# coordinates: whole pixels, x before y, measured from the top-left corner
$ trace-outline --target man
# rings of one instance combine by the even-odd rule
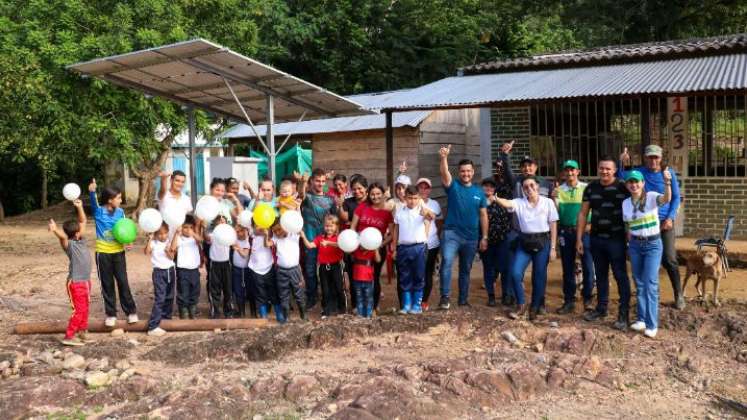
[[[329,214],[337,214],[337,209],[335,199],[325,194],[324,190],[327,180],[326,171],[317,167],[311,174],[310,182],[305,182],[309,179],[305,176],[299,181],[299,196],[302,200],[301,211],[304,221],[303,231],[307,238],[314,238],[323,232],[324,218]],[[316,248],[306,249],[304,264],[307,297],[306,304],[308,310],[316,305],[318,288],[317,269],[317,260],[318,252]],[[309,183],[311,189],[308,193]]]
[[[598,301],[595,309],[583,315],[585,320],[591,321],[606,318],[609,299],[609,269],[611,268],[616,281],[620,297],[618,319],[614,324],[614,328],[625,331],[628,325],[631,289],[626,266],[626,231],[622,216],[622,203],[630,194],[622,181],[615,178],[616,164],[612,157],[606,156],[599,159],[598,170],[599,179],[592,182],[584,189],[582,205],[577,217],[576,242],[576,252],[582,256],[585,251],[583,240],[586,231],[587,219],[591,210],[591,229],[589,241],[597,280]]]
[[[461,160],[458,165],[458,179],[454,182],[448,168],[448,156],[452,145],[439,149],[440,161],[440,172],[443,184],[447,194],[447,214],[444,226],[444,233],[442,243],[442,263],[440,271],[440,288],[441,296],[439,308],[443,310],[449,309],[450,305],[449,298],[451,282],[452,265],[455,258],[459,254],[459,296],[458,305],[463,306],[468,306],[468,300],[470,273],[473,261],[479,245],[480,251],[486,251],[488,243],[488,230],[487,201],[481,188],[472,183],[474,175],[474,163],[467,159]]]
[[[192,213],[193,209],[192,203],[189,195],[182,193],[186,180],[186,175],[183,171],[177,170],[172,173],[164,171],[159,172],[160,184],[158,195],[158,208],[161,213],[167,208],[174,206],[182,208],[186,214]],[[169,238],[172,238],[176,230],[176,227],[169,226]],[[171,177],[168,189],[166,189],[167,182]]]
[[[554,190],[553,195],[559,215],[559,242],[563,273],[563,283],[564,305],[558,310],[558,314],[565,314],[572,313],[575,309],[576,281],[575,275],[576,243],[576,229],[578,214],[581,210],[583,194],[587,184],[578,180],[580,173],[579,164],[574,160],[568,160],[563,165],[566,181],[558,188]],[[585,232],[583,236],[584,252],[581,258],[583,277],[583,287],[582,291],[585,310],[591,310],[591,292],[593,288],[594,272],[593,262],[589,246],[589,235]]]
[[[676,309],[684,309],[686,304],[682,291],[678,262],[676,256],[674,223],[681,200],[680,190],[675,173],[670,170],[672,176],[671,185],[671,201],[659,207],[659,216],[663,251],[661,264],[667,272],[673,289]],[[644,151],[646,166],[634,168],[644,176],[645,186],[647,190],[664,194],[666,183],[663,176],[662,149],[659,145],[648,145]],[[625,179],[626,173],[622,168],[630,165],[630,155],[625,147],[623,152],[620,156],[621,166],[618,172],[618,178]]]

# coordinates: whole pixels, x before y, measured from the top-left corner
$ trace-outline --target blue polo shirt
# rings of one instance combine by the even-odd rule
[[[123,208],[117,208],[110,212],[105,206],[100,206],[97,200],[95,191],[89,193],[92,211],[95,222],[97,239],[95,248],[97,253],[116,253],[124,251],[124,246],[115,240],[112,231],[114,224],[120,219],[125,217]]]
[[[677,177],[675,172],[670,166],[670,174],[672,175],[671,192],[671,200],[666,204],[659,206],[658,214],[660,220],[670,219],[673,221],[677,218],[677,213],[681,200],[681,196]],[[665,182],[663,176],[662,171],[655,172],[651,171],[647,166],[633,168],[639,172],[644,176],[645,187],[646,191],[654,191],[663,194],[665,189]],[[619,178],[624,180],[627,173],[621,166],[617,174]]]
[[[480,208],[487,208],[487,201],[482,188],[474,184],[467,186],[461,183],[461,181],[454,179],[449,187],[444,187],[447,194],[447,216],[444,225],[444,230],[452,230],[467,240],[478,240],[480,237]]]

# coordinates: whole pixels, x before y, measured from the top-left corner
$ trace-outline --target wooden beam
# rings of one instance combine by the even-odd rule
[[[197,319],[195,320],[161,320],[160,327],[167,331],[212,331],[216,329],[226,330],[249,329],[265,327],[270,325],[267,319]],[[68,321],[43,321],[17,324],[13,330],[14,334],[24,335],[33,334],[52,334],[65,333]],[[89,322],[88,331],[95,333],[108,333],[115,329],[121,329],[132,332],[147,332],[147,321],[141,321],[131,324],[119,320],[114,327],[106,327],[103,320]]]
[[[386,157],[387,185],[393,189],[394,181],[394,149],[392,119],[392,111],[387,111],[385,115],[386,127],[385,126],[386,149]]]

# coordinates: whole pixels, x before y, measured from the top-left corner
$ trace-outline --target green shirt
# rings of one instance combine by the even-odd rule
[[[576,226],[578,213],[580,212],[582,205],[583,192],[587,185],[586,183],[579,181],[575,187],[571,187],[566,182],[559,187],[557,197],[559,220],[559,226]]]

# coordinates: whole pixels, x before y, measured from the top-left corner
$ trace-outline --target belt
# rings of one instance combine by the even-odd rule
[[[563,225],[559,226],[560,230],[570,230],[575,231],[577,230],[577,226],[561,226]]]
[[[372,260],[365,260],[357,259],[353,259],[353,264],[367,266],[373,266],[374,264]]]
[[[524,237],[530,238],[534,238],[541,237],[541,238],[548,237],[550,236],[550,232],[527,233],[526,233],[522,232],[521,235]]]
[[[644,236],[639,236],[631,235],[631,238],[640,242],[652,242],[660,239],[662,235],[658,234],[654,234],[656,235]]]
[[[418,242],[414,243],[409,243],[403,244],[405,243],[399,244],[398,245],[398,246],[405,247],[409,247],[421,245],[425,245],[425,242]]]

